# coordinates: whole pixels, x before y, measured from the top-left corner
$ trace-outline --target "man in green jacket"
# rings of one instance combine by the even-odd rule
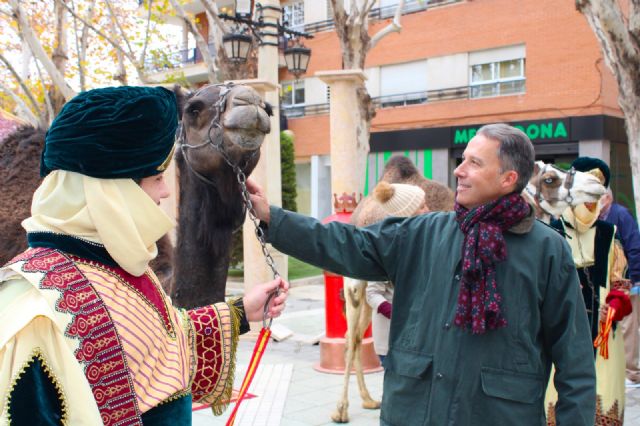
[[[430,213],[410,218],[391,218],[363,229],[334,222],[323,226],[316,220],[269,206],[261,189],[251,181],[249,185],[258,217],[264,222],[270,242],[281,251],[333,272],[370,281],[391,281],[395,284],[394,306],[390,334],[390,348],[386,359],[381,419],[381,425],[546,425],[544,398],[552,364],[556,370],[554,383],[559,395],[556,411],[557,425],[593,425],[595,417],[595,375],[593,351],[583,298],[569,247],[557,232],[535,219],[531,208],[520,195],[532,173],[535,153],[531,142],[523,132],[504,123],[483,126],[465,148],[462,162],[454,172],[458,180],[455,212]]]

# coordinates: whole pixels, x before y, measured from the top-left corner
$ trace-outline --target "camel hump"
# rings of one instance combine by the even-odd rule
[[[451,211],[454,209],[455,199],[455,195],[453,191],[447,187],[439,183],[432,180],[425,179],[421,186],[425,192],[425,200],[427,205],[431,211]]]

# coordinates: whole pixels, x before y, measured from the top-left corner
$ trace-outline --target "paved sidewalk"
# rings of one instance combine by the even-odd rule
[[[324,331],[324,287],[321,279],[314,279],[304,282],[293,282],[285,314],[273,322],[291,329],[294,335],[281,342],[270,341],[249,392],[256,397],[243,401],[235,425],[298,426],[334,425],[331,415],[342,392],[342,375],[319,373],[312,368],[320,360],[319,346],[312,344]],[[355,379],[352,375],[349,388],[349,402],[350,426],[379,425],[379,410],[366,410],[362,408]],[[261,324],[252,325],[253,331],[242,337],[239,344],[236,390],[240,385]],[[640,425],[640,388],[632,389],[628,388],[625,415],[625,425]],[[224,425],[231,411],[230,407],[221,417],[214,417],[209,409],[194,411],[193,426]],[[365,380],[373,398],[381,398],[383,373],[365,374]],[[230,293],[239,292],[241,284],[230,283]]]

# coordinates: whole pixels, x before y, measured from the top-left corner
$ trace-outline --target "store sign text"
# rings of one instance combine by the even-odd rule
[[[567,127],[564,121],[551,121],[547,122],[539,122],[521,125],[522,124],[513,124],[513,126],[525,132],[532,142],[541,142],[553,140],[565,140],[569,138]],[[475,128],[454,128],[454,145],[466,144],[475,136],[477,131],[480,127]]]

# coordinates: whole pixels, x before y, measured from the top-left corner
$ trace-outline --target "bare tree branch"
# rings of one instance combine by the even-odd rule
[[[371,11],[375,5],[376,4],[376,0],[372,0],[367,4],[365,4],[366,14],[365,16],[368,16]]]
[[[211,17],[213,20],[221,30],[223,34],[229,33],[229,29],[222,19],[219,18],[219,10],[216,4],[210,0],[200,0],[202,4],[205,8],[208,14],[209,22],[211,22]]]
[[[0,81],[0,89],[12,98],[16,104],[18,109],[22,113],[16,114],[20,117],[26,119],[29,123],[35,127],[40,126],[40,122],[30,109],[19,96],[18,96],[10,89],[2,83]]]
[[[41,82],[43,92],[45,99],[45,104],[47,108],[48,115],[47,126],[54,119],[55,115],[51,99],[49,93],[46,88],[46,84],[38,61],[35,59],[35,64],[39,78],[40,84]]]
[[[207,72],[209,83],[215,83],[215,75],[217,71],[217,68],[209,51],[208,43],[204,39],[195,25],[187,15],[183,8],[178,2],[177,0],[169,0],[169,1],[178,15],[186,25],[189,31],[194,37],[197,46],[203,58],[207,68]]]
[[[124,49],[116,42],[111,38],[105,34],[85,19],[78,15],[65,4],[63,3],[69,12],[78,19],[85,25],[92,30],[97,34],[102,37],[116,49],[124,54],[124,55],[130,62],[135,68],[139,79],[144,84],[149,82],[148,78],[143,68],[143,64],[139,63],[134,56]],[[10,0],[15,1],[17,0]]]
[[[150,27],[152,14],[152,0],[148,0],[148,10],[146,27],[145,32],[145,36],[144,43],[142,51],[140,55],[139,62],[140,64],[144,64],[146,56],[146,52],[148,44],[150,31]]]
[[[80,42],[78,34],[78,21],[76,17],[72,15],[73,19],[73,27],[74,27],[73,31],[77,54],[77,60],[79,76],[80,84],[80,90],[82,91],[86,90],[85,82],[84,69],[81,58],[81,49]],[[71,0],[71,8],[75,10],[75,3]]]
[[[117,62],[117,69],[116,73],[113,77],[114,80],[119,81],[123,85],[127,85],[127,74],[126,69],[124,63],[124,56],[121,51],[116,49],[115,51]],[[110,17],[109,24],[111,30],[115,37],[119,33],[115,28],[120,28],[121,36],[126,39],[126,37],[118,24],[117,19],[111,7],[108,7]]]
[[[131,56],[134,57],[134,52],[130,44],[127,36],[120,24],[118,20],[111,4],[110,0],[104,0],[107,6],[109,12],[111,16],[112,20],[115,24],[121,37],[124,41]]]
[[[27,97],[33,108],[41,119],[37,121],[42,121],[43,124],[46,121],[43,115],[43,113],[33,95],[31,91],[26,85],[23,80],[18,74],[12,65],[5,56],[0,53],[0,61],[2,61],[21,87],[23,92]]]
[[[42,63],[52,80],[54,85],[58,88],[66,100],[68,100],[75,96],[75,92],[68,84],[65,80],[63,75],[56,69],[55,65],[47,55],[38,39],[33,32],[24,12],[20,4],[19,0],[8,0],[13,12],[13,16],[16,21],[25,40],[28,44],[35,57]]]
[[[401,20],[402,12],[404,5],[404,0],[400,0],[397,6],[392,22],[388,25],[380,30],[371,38],[369,48],[372,49],[377,45],[379,41],[387,35],[394,32],[400,32],[402,29]]]

